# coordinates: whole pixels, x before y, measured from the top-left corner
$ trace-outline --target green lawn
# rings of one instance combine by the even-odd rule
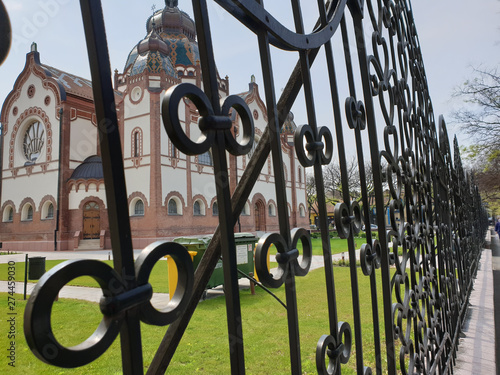
[[[168,278],[167,261],[160,261],[154,268],[150,280],[153,286],[155,292],[168,293]],[[331,246],[332,254],[347,252],[347,241],[339,238],[331,238]],[[71,281],[68,285],[94,287],[98,287],[97,281],[89,277],[80,277]],[[25,269],[25,262],[16,262],[16,279],[20,281],[24,281]],[[320,238],[312,238],[313,255],[322,255],[323,252]],[[7,280],[7,264],[0,264],[0,280]],[[46,271],[47,271],[65,260],[46,260]],[[113,261],[104,260],[104,262],[113,267]],[[364,239],[357,239],[357,241],[359,247]],[[302,246],[299,242],[299,248]]]
[[[241,291],[246,368],[248,374],[290,374],[286,310],[264,291],[258,289],[254,297],[247,291]],[[200,303],[176,352],[167,374],[191,374],[195,373],[218,374],[230,373],[224,298],[216,298]],[[298,278],[296,285],[300,323],[303,374],[316,374],[315,361],[315,350],[318,339],[324,334],[329,334],[325,286],[323,268],[309,273],[306,277]],[[119,339],[115,342],[107,352],[93,363],[76,369],[56,369],[36,359],[25,343],[22,324],[25,302],[18,294],[17,308],[16,369],[8,368],[6,355],[0,356],[0,369],[7,369],[9,374],[120,374],[121,370]],[[90,335],[100,320],[98,304],[65,299],[61,299],[54,304],[52,322],[55,336],[68,346],[77,344]],[[374,366],[373,341],[369,279],[358,270],[365,365]],[[353,331],[351,291],[349,269],[342,267],[334,267],[339,319],[350,323]],[[145,367],[149,365],[167,328],[142,324],[142,335]],[[355,374],[354,343],[349,364],[343,367],[343,374]],[[0,293],[3,317],[7,316],[7,293]],[[7,335],[0,335],[0,347],[8,348]],[[285,302],[283,287],[274,292]],[[382,301],[379,280],[378,285],[378,301]],[[4,320],[3,332],[8,332]]]
[[[150,282],[153,286],[154,292],[163,293],[168,293],[168,272],[167,261],[158,261],[153,269],[150,278]],[[86,276],[76,278],[69,282],[67,285],[93,287],[99,287],[97,282],[93,278]],[[25,273],[25,262],[16,262],[16,280],[20,281],[24,281]],[[55,266],[63,262],[65,260],[46,260],[46,271],[48,271]],[[7,280],[7,264],[0,264],[0,280]],[[105,260],[103,262],[113,267],[113,261]],[[36,282],[39,280],[29,280],[29,282]]]

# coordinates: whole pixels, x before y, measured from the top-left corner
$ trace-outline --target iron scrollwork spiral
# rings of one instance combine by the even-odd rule
[[[292,271],[295,276],[305,276],[308,272],[311,265],[312,257],[312,246],[309,233],[304,228],[294,228],[291,233],[292,243],[289,249],[284,238],[279,233],[268,233],[261,237],[257,245],[255,252],[255,265],[257,274],[262,283],[266,286],[272,288],[279,288],[284,282],[288,273]],[[272,244],[277,249],[276,260],[278,263],[278,269],[276,274],[271,274],[268,268],[267,262]],[[300,240],[302,247],[302,259],[300,263],[298,260],[300,251],[296,248]]]
[[[25,311],[24,328],[27,343],[36,356],[47,363],[61,367],[70,368],[82,366],[95,360],[107,350],[119,334],[125,311],[138,308],[141,321],[150,325],[165,326],[176,320],[183,312],[193,287],[193,265],[189,254],[183,245],[171,242],[155,242],[144,249],[139,256],[135,265],[136,274],[135,279],[137,286],[131,290],[126,287],[129,280],[124,280],[111,266],[96,260],[68,260],[56,266],[43,275],[35,287],[27,303]],[[89,338],[76,346],[65,347],[59,343],[54,334],[51,324],[52,306],[60,291],[69,281],[81,276],[88,276],[97,281],[103,293],[100,302],[100,309],[103,316],[99,326]],[[176,291],[166,306],[159,311],[151,303],[153,288],[149,281],[150,273],[157,262],[165,256],[170,256],[177,267],[179,277]]]
[[[251,113],[249,108],[241,97],[234,95],[229,96],[223,101],[220,115],[216,115],[209,100],[204,92],[196,86],[191,84],[184,83],[171,87],[167,92],[162,107],[163,119],[164,125],[167,132],[172,141],[179,150],[188,155],[200,155],[206,152],[213,146],[215,139],[216,131],[223,131],[226,148],[231,154],[239,156],[247,154],[251,150],[254,139],[254,127]],[[201,117],[199,123],[199,127],[203,135],[196,142],[191,140],[182,127],[179,120],[178,111],[179,104],[185,97],[192,101],[198,110]],[[232,121],[228,113],[232,108],[236,110],[241,119],[243,131],[241,143],[236,140],[231,132],[232,126]]]

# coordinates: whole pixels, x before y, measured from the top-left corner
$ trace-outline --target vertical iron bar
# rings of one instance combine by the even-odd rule
[[[288,249],[290,249],[291,243],[290,225],[288,216],[288,212],[286,188],[286,182],[284,176],[280,137],[280,130],[274,85],[274,80],[270,50],[269,37],[266,30],[260,30],[258,34],[259,49],[262,69],[268,118],[275,120],[269,122],[274,126],[270,126],[270,140],[273,168],[275,176],[275,187],[278,210],[280,233],[285,240]],[[297,303],[295,285],[295,272],[293,267],[290,267],[285,280],[285,287],[288,323],[289,339],[291,370],[292,374],[300,375],[302,373],[301,366],[300,339],[298,321]],[[262,6],[263,0],[257,0]]]
[[[214,162],[214,171],[216,183],[217,200],[219,207],[219,222],[221,249],[223,260],[224,286],[229,340],[231,368],[232,374],[245,374],[242,323],[237,268],[236,250],[234,236],[234,226],[231,207],[227,159],[225,149],[224,131],[217,131],[215,141],[212,147]],[[193,10],[195,15],[202,70],[202,77],[205,91],[211,103],[215,114],[220,115],[220,107],[216,68],[210,29],[206,0],[193,0]]]
[[[336,300],[335,278],[334,277],[330,238],[328,226],[328,215],[327,211],[323,173],[323,167],[317,157],[317,161],[314,167],[314,172],[318,203],[320,229],[321,233],[326,287],[327,291],[328,311],[330,333],[335,339],[338,344],[340,340],[338,329],[338,314]],[[334,108],[334,120],[335,124],[341,124],[340,111],[335,95],[338,97],[336,78],[331,42],[325,43],[325,49],[329,74],[331,93],[332,91],[332,101]],[[322,26],[327,25],[327,16],[324,1],[318,0],[318,7],[320,15],[320,21]],[[317,134],[317,125],[315,121],[314,124],[310,124],[314,132]],[[307,65],[311,65],[307,57]],[[341,367],[337,372],[341,375]]]
[[[362,80],[367,120],[367,125],[373,174],[375,193],[375,199],[377,210],[377,223],[379,230],[379,240],[382,248],[381,261],[382,284],[384,313],[385,334],[388,371],[390,375],[396,374],[395,338],[394,335],[392,307],[392,290],[390,272],[389,258],[387,248],[387,238],[385,230],[385,212],[380,208],[384,207],[384,203],[381,166],[379,152],[378,140],[374,108],[370,87],[370,81],[362,18],[362,14],[357,12],[353,12],[353,17],[361,76]]]
[[[355,346],[356,350],[356,365],[358,373],[364,373],[362,342],[361,315],[359,297],[355,247],[352,233],[348,238],[349,266],[350,270],[352,299],[354,319]],[[337,139],[339,161],[341,172],[342,193],[344,202],[350,206],[350,194],[347,169],[347,163],[343,141],[342,123],[336,123],[336,129],[337,135],[342,137]],[[341,29],[344,47],[344,53],[347,70],[350,95],[355,99],[356,96],[349,44],[345,17],[343,17],[341,23]],[[370,229],[367,229],[367,239],[371,239],[371,234]],[[359,156],[360,149],[357,144]],[[369,225],[364,226],[369,227]]]
[[[133,254],[126,188],[119,130],[116,111],[104,22],[101,4],[99,0],[80,0],[92,79],[92,85],[96,115],[97,119],[108,210],[110,233],[115,269],[121,276],[127,290],[133,289],[136,285]],[[120,334],[122,353],[122,366],[124,374],[143,374],[142,350],[139,319],[136,309],[125,311],[125,317]]]

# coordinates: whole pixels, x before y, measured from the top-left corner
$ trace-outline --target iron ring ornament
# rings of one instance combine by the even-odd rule
[[[234,155],[239,156],[247,154],[251,150],[254,139],[254,130],[253,117],[250,110],[247,105],[241,97],[234,95],[226,97],[222,103],[221,111],[220,115],[215,114],[214,110],[207,96],[201,89],[194,85],[186,83],[182,83],[168,89],[162,104],[162,110],[163,122],[168,135],[174,144],[179,150],[187,155],[199,155],[208,151],[214,144],[216,131],[224,131],[225,146],[228,152]],[[199,127],[202,133],[200,137],[196,142],[191,140],[181,125],[178,114],[179,105],[185,97],[191,100],[198,110],[200,116]],[[232,121],[230,115],[231,108],[237,111],[242,123],[242,143],[238,142],[232,134]]]
[[[335,225],[337,229],[340,238],[344,239],[348,238],[352,231],[354,236],[360,232],[362,225],[362,215],[360,207],[358,201],[351,201],[349,207],[344,203],[336,203],[334,210]]]
[[[326,165],[331,162],[333,155],[333,139],[330,130],[326,127],[319,127],[316,133],[309,125],[301,125],[295,130],[294,137],[294,142],[296,146],[296,154],[299,161],[303,167],[311,167],[317,162],[322,165]]]
[[[257,245],[255,252],[255,263],[256,271],[260,281],[267,287],[274,288],[278,288],[283,284],[288,273],[292,270],[294,275],[299,276],[305,276],[309,271],[312,259],[312,245],[309,232],[302,228],[296,228],[291,231],[292,242],[290,250],[286,242],[281,234],[275,233],[268,233],[262,236]],[[278,264],[278,269],[275,275],[271,274],[268,268],[267,261],[272,244],[276,247],[277,252],[276,257]],[[302,248],[302,261],[298,263],[299,251],[296,247],[301,240]]]
[[[58,265],[43,275],[35,287],[26,305],[24,320],[24,329],[27,342],[34,354],[46,363],[65,368],[72,368],[85,365],[95,360],[109,348],[119,334],[125,311],[134,308],[138,308],[141,321],[150,325],[165,326],[176,320],[183,313],[193,289],[194,271],[190,255],[184,247],[178,243],[158,241],[147,246],[138,257],[135,264],[135,276],[137,287],[127,290],[127,282],[111,266],[96,260],[68,260]],[[89,338],[76,346],[66,347],[60,344],[54,335],[51,324],[51,314],[54,301],[63,287],[72,280],[81,276],[88,276],[97,281],[103,293],[100,302],[100,309],[103,316],[99,326]],[[176,264],[179,277],[176,291],[167,305],[161,310],[157,310],[151,303],[153,288],[148,281],[152,269],[159,260],[168,254]]]
[[[358,129],[362,130],[366,129],[366,113],[364,105],[362,101],[356,101],[356,99],[352,97],[347,97],[345,104],[345,110],[348,124],[351,129],[355,129],[360,128]]]
[[[333,375],[338,373],[339,364],[346,364],[350,358],[352,343],[352,333],[350,325],[346,322],[338,322],[338,334],[339,340],[336,340],[334,336],[330,335],[322,335],[318,342],[316,352],[316,365],[318,374],[322,374]],[[326,364],[325,358],[328,358],[328,367]]]

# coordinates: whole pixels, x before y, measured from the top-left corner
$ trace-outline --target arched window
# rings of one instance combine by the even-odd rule
[[[47,213],[45,218],[48,219],[52,219],[54,216],[54,207],[52,203],[50,203],[47,208]]]
[[[301,204],[299,207],[299,213],[300,217],[305,217],[306,213],[305,215],[305,207]]]
[[[21,221],[31,221],[33,218],[33,206],[29,203],[27,203],[23,205],[21,212]]]
[[[134,215],[141,216],[145,215],[144,214],[144,205],[143,201],[139,199],[140,200],[137,200],[134,206]]]
[[[198,156],[198,163],[202,165],[212,166],[212,159],[209,151],[206,152]]]
[[[276,216],[276,206],[275,208],[274,204],[270,203],[268,207],[268,210],[269,216]]]
[[[171,142],[170,155],[172,158],[176,158],[178,157],[177,155],[177,151],[174,144],[172,143]]]
[[[193,212],[195,216],[197,216],[201,215],[201,206],[199,201],[195,201],[193,207]]]
[[[40,155],[45,141],[44,130],[44,126],[39,122],[37,121],[29,125],[24,135],[23,144],[23,151],[28,163],[33,163],[37,160]]]
[[[139,155],[139,132],[135,132],[134,135],[134,157],[138,157]]]
[[[132,132],[132,136],[131,143],[132,151],[131,153],[132,157],[138,157],[142,155],[142,130],[139,128],[135,128]]]
[[[248,216],[250,215],[250,207],[247,201],[245,204],[245,205],[242,210],[241,215]]]
[[[174,199],[170,199],[168,203],[168,214],[171,215],[177,215],[178,213],[178,207],[177,203]]]
[[[13,220],[13,209],[11,206],[7,206],[4,210],[3,215],[3,222],[12,222]]]
[[[217,202],[214,202],[212,210],[212,212],[214,216],[218,216],[219,214],[218,206]]]

